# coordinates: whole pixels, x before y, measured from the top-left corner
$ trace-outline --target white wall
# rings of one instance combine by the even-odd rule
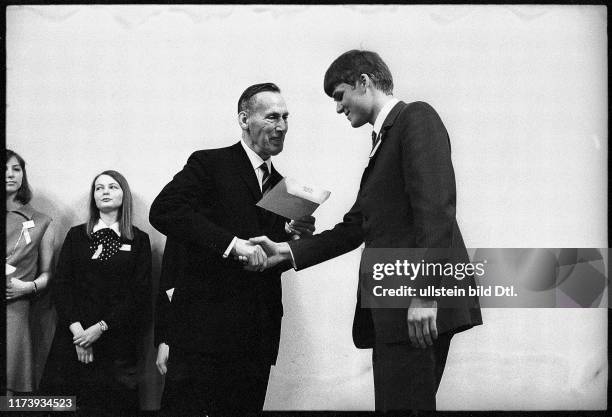
[[[69,226],[84,221],[88,186],[95,173],[112,167],[126,175],[136,196],[137,224],[151,235],[157,271],[165,239],[148,224],[148,206],[193,150],[230,145],[241,136],[235,115],[236,101],[246,86],[271,80],[280,86],[291,113],[285,151],[273,161],[282,173],[332,189],[332,197],[316,212],[319,231],[334,226],[354,200],[369,149],[370,128],[352,130],[322,90],[323,74],[333,59],[350,48],[375,49],[388,64],[395,78],[395,95],[405,101],[426,100],[438,110],[451,136],[458,191],[458,218],[468,247],[607,247],[607,67],[606,8],[584,6],[379,6],[85,6],[11,7],[7,9],[7,145],[24,156],[36,196],[34,205],[52,215],[60,225],[61,241]],[[607,310],[490,310],[482,311],[486,324],[456,337],[438,397],[439,409],[577,409],[606,407]],[[272,372],[265,408],[270,409],[373,409],[370,351],[355,350],[350,337],[359,253],[355,252],[301,272],[288,272],[283,276],[285,314],[279,362]],[[159,386],[150,349],[143,397],[146,407],[157,406]]]

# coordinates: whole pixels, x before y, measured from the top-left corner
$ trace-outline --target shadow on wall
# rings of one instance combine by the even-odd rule
[[[57,256],[69,229],[76,225],[84,222],[87,217],[89,198],[87,190],[80,194],[76,201],[71,205],[66,202],[61,202],[59,197],[46,193],[39,193],[34,190],[34,196],[32,202],[34,208],[50,216],[53,220],[53,229],[55,234],[54,247],[56,251],[55,261],[57,261]]]
[[[33,350],[35,369],[35,386],[40,383],[53,338],[55,333],[57,318],[56,312],[52,304],[50,293],[47,289],[34,300],[31,305],[30,324],[33,341]],[[54,235],[54,260],[56,263],[65,235],[78,215],[72,206],[59,204],[59,199],[51,195],[34,191],[31,205],[37,210],[51,217],[53,221],[51,225]],[[87,195],[78,199],[79,202],[87,201]],[[79,203],[75,207],[80,207]]]

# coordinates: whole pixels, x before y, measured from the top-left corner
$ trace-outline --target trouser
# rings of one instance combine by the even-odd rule
[[[254,354],[232,355],[212,353],[186,352],[170,347],[168,370],[162,402],[162,415],[172,416],[183,415],[199,415],[203,413],[210,415],[243,415],[247,413],[254,413],[262,411],[265,399],[271,364],[271,360]]]
[[[375,396],[375,407],[377,411],[406,410],[436,410],[436,393],[440,383],[446,362],[452,336],[451,333],[441,334],[435,341],[433,345],[423,349],[414,347],[409,343],[378,343],[374,346],[372,359],[373,365]]]

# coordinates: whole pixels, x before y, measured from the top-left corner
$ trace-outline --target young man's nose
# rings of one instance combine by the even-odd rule
[[[336,105],[336,112],[340,114],[341,113],[343,113],[343,107],[341,103],[339,102],[337,102]]]

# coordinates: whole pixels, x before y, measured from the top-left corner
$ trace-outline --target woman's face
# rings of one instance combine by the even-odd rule
[[[110,176],[105,174],[100,176],[95,180],[94,187],[94,198],[97,208],[102,212],[110,212],[118,209],[122,206],[123,196],[123,191],[118,182]]]
[[[7,196],[14,196],[20,188],[22,184],[23,176],[23,171],[17,159],[13,156],[7,161],[6,166],[6,192]]]

